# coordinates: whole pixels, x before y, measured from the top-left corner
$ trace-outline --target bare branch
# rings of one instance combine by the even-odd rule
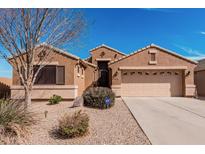
[[[49,56],[52,51],[42,45],[40,50],[38,47],[38,53],[36,49],[41,43],[45,43],[56,47],[59,47],[70,44],[75,38],[79,37],[82,31],[85,24],[85,21],[82,14],[78,11],[70,9],[26,9],[23,8],[19,9],[0,9],[1,16],[0,17],[0,56],[6,60],[12,65],[14,70],[17,72],[23,86],[27,95],[31,91],[40,70],[45,67],[47,63],[53,59]],[[39,58],[38,54],[42,52],[46,53],[43,58]],[[34,72],[34,65],[39,65],[39,68]]]

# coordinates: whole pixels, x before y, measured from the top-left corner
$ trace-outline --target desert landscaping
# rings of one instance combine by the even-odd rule
[[[54,105],[47,105],[47,101],[41,102],[32,102],[32,108],[33,112],[38,120],[36,125],[32,126],[30,131],[31,133],[28,138],[26,144],[86,144],[151,144],[135,120],[122,100],[118,97],[115,104],[112,108],[104,110],[90,108],[81,106],[81,107],[72,108],[73,102],[71,101],[64,101],[58,104]],[[79,110],[81,110],[87,113],[89,116],[90,123],[89,124],[89,132],[85,135],[83,137],[79,137],[70,139],[65,139],[57,136],[53,131],[58,124],[58,119],[65,114],[71,114]],[[48,111],[46,119],[45,117],[45,111]]]

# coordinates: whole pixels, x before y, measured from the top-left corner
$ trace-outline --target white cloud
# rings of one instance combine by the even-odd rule
[[[205,35],[205,32],[203,31],[201,31],[200,34]]]
[[[176,46],[184,51],[185,51],[189,54],[195,56],[205,56],[205,53],[201,51],[197,50],[191,48],[178,45],[176,45]]]
[[[204,57],[196,56],[185,56],[186,58],[196,61],[200,60],[205,58],[205,55]]]
[[[205,52],[204,52],[197,50],[187,47],[186,47],[179,45],[174,45],[179,48],[187,53],[188,53],[189,56],[185,56],[188,58],[194,60],[199,60],[205,58]]]

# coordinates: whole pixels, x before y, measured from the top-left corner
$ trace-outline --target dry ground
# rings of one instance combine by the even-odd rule
[[[32,109],[37,115],[38,119],[40,119],[36,125],[32,126],[31,130],[32,134],[30,136],[28,140],[28,144],[150,144],[147,138],[142,131],[132,116],[130,112],[122,100],[119,97],[116,101],[115,106],[110,109],[105,110],[101,110],[83,107],[71,108],[73,102],[62,102],[56,105],[47,105],[46,106],[47,102],[33,102]],[[58,123],[58,119],[66,113],[70,114],[81,109],[89,115],[90,119],[90,123],[89,132],[86,136],[73,139],[61,139],[55,136],[51,133],[53,129]],[[45,118],[44,111],[48,111],[47,119]]]

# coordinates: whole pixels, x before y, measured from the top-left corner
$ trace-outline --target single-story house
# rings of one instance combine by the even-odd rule
[[[200,96],[205,97],[205,59],[203,59],[199,61],[197,66],[195,70],[195,83],[197,87],[197,92],[198,96]]]
[[[192,97],[196,95],[196,87],[194,83],[194,70],[197,65],[197,62],[186,58],[171,51],[153,44],[127,55],[115,49],[105,45],[102,45],[90,50],[90,57],[84,60],[80,59],[80,58],[62,50],[46,44],[42,44],[37,47],[37,50],[43,46],[49,51],[53,51],[50,54],[52,61],[48,62],[47,66],[42,69],[38,76],[33,89],[32,99],[47,99],[54,94],[60,95],[65,99],[73,99],[82,94],[84,90],[95,82],[100,86],[112,88],[117,96],[167,96],[180,97],[187,96]],[[23,88],[20,83],[20,81],[16,71],[13,68],[13,84],[11,90],[11,94],[12,98],[18,98],[24,95]],[[40,53],[36,52],[36,59]]]
[[[46,59],[51,59],[51,61],[46,62],[45,66],[39,73],[33,86],[32,99],[48,99],[54,94],[62,96],[65,99],[73,99],[81,95],[85,88],[91,85],[95,79],[96,71],[96,65],[93,64],[86,61],[82,60],[78,57],[62,50],[46,44],[42,44],[37,47],[35,56],[36,66],[38,66],[38,63],[41,53],[37,53],[39,48],[44,48],[49,53],[49,57]],[[17,72],[13,68],[13,74],[11,92],[11,98],[16,99],[24,97],[24,90]]]

